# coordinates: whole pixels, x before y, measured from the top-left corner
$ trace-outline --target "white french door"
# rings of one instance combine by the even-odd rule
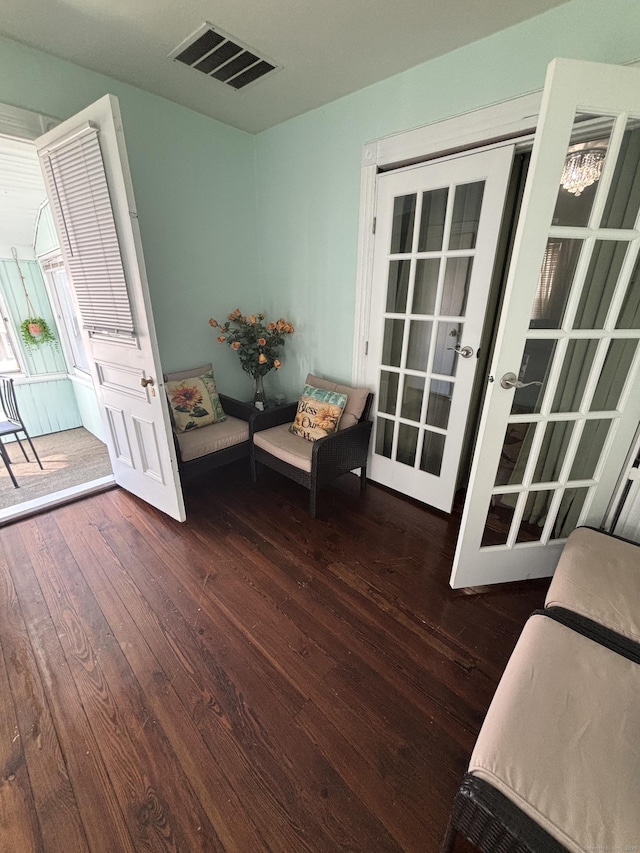
[[[449,513],[454,495],[505,198],[513,156],[513,145],[380,175],[378,185],[367,383],[377,389],[372,459],[369,471],[372,479]]]
[[[551,575],[567,535],[579,524],[601,525],[640,418],[639,368],[640,354],[640,72],[634,69],[557,59],[550,66],[516,236],[451,581],[454,588]]]
[[[83,337],[104,426],[105,438],[117,484],[180,521],[186,518],[162,377],[141,244],[118,103],[109,94],[35,141],[55,222],[78,313],[83,323]]]

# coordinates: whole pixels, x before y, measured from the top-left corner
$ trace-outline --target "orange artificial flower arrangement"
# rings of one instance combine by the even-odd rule
[[[227,344],[238,353],[243,370],[255,378],[266,375],[270,370],[280,368],[283,364],[278,357],[280,347],[284,345],[286,337],[294,332],[294,326],[282,318],[274,322],[266,322],[264,313],[246,316],[241,313],[240,309],[235,309],[221,325],[214,317],[209,320],[209,324],[218,331],[218,342]]]

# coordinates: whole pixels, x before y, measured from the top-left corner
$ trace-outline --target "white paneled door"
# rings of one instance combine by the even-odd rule
[[[111,95],[105,97],[35,141],[37,148],[65,263],[70,278],[104,426],[104,431],[116,482],[124,488],[178,520],[184,520],[185,513],[155,334],[135,206],[118,103]]]
[[[550,66],[515,241],[451,582],[454,588],[551,575],[567,535],[579,524],[602,525],[640,417],[638,374],[640,358],[640,72],[634,69],[556,59]]]
[[[457,478],[505,198],[513,156],[513,145],[381,175],[378,180],[367,384],[377,389],[372,461],[370,478],[446,512],[451,510]]]

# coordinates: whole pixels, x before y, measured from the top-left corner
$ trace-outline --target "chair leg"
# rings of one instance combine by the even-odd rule
[[[34,454],[35,458],[38,463],[40,468],[43,470],[43,466],[36,450],[32,441],[30,437],[26,432],[25,430],[25,434],[28,442]]]
[[[250,461],[251,473],[253,483],[257,483],[257,470],[258,464],[252,452],[250,457]]]
[[[22,442],[19,438],[17,434],[15,434],[15,438],[20,447],[21,450],[26,461],[28,462],[30,461]]]
[[[367,466],[365,465],[361,467],[360,476],[360,495],[366,490],[367,482],[366,476],[367,472]]]
[[[0,443],[0,454],[15,488],[19,488],[19,485],[12,470],[10,460],[4,444],[1,440]]]
[[[310,505],[309,510],[311,518],[316,518],[316,504],[317,494],[316,489],[312,487],[310,491]]]

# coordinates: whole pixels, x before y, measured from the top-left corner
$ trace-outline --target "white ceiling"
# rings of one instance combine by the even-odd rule
[[[0,31],[3,35],[159,95],[243,130],[257,132],[560,5],[567,0],[357,0],[194,0],[3,0]],[[166,58],[170,52],[206,20],[282,66],[283,70],[240,92]]]
[[[20,250],[20,256],[25,257],[24,248],[33,246],[34,231],[38,211],[42,203],[47,198],[38,159],[33,144],[2,137],[0,141],[0,256],[8,257],[7,248],[14,246]]]

